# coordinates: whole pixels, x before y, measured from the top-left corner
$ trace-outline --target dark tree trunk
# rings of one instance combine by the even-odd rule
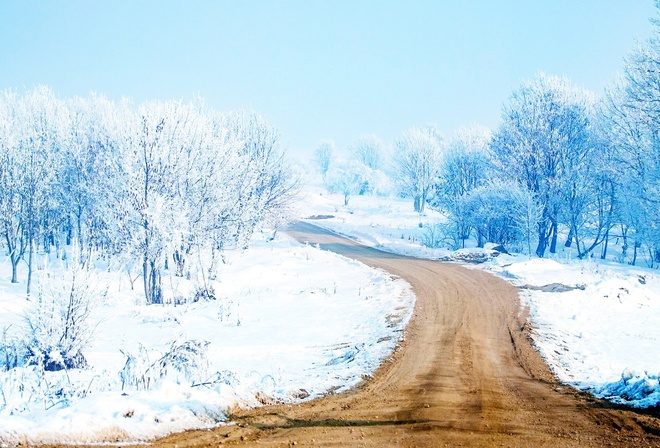
[[[550,252],[554,254],[556,253],[558,234],[558,225],[556,221],[553,221],[552,224],[551,231],[551,235]]]
[[[422,211],[421,206],[421,197],[419,196],[415,196],[414,199],[414,210],[419,213],[423,212]]]
[[[569,231],[569,232],[566,243],[565,242],[565,247],[569,248],[571,247],[574,235],[573,226],[571,226],[571,228]]]
[[[601,255],[601,259],[605,260],[607,255],[609,240],[609,234],[610,230],[609,227],[606,231],[605,236],[603,249]]]
[[[547,245],[547,238],[548,236],[546,232],[545,225],[539,223],[538,234],[538,244],[535,252],[538,257],[543,258]]]
[[[31,234],[28,238],[29,251],[28,260],[28,268],[27,285],[26,292],[27,296],[30,296],[33,270],[34,252],[35,252],[34,247],[34,240]]]

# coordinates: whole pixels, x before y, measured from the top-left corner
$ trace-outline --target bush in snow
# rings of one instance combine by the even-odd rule
[[[179,383],[188,382],[192,385],[203,381],[207,372],[208,364],[206,357],[208,341],[189,340],[181,343],[174,341],[167,352],[151,363],[148,351],[140,344],[137,354],[121,351],[128,358],[119,374],[122,384],[122,389],[147,390],[156,385],[166,378]]]
[[[64,278],[57,278],[51,273],[44,273],[39,280],[37,298],[28,308],[24,315],[26,330],[21,339],[20,344],[24,351],[25,363],[40,365],[47,371],[86,367],[87,363],[82,351],[90,344],[93,334],[93,328],[90,323],[90,318],[95,308],[105,296],[105,291],[101,291],[95,284],[87,271],[74,262],[72,271],[64,271]]]
[[[0,371],[6,371],[16,367],[19,365],[19,347],[14,337],[7,336],[11,326],[4,328],[2,332],[2,345],[0,345]]]
[[[512,182],[494,181],[486,185],[475,189],[466,197],[465,212],[469,219],[470,227],[475,230],[477,238],[477,244],[480,248],[487,242],[497,243],[506,246],[520,247],[525,240],[529,240],[534,229],[538,215],[539,206],[535,206],[532,195],[517,184]],[[528,219],[524,219],[527,215]]]
[[[438,248],[442,247],[445,241],[445,233],[442,222],[435,224],[429,224],[424,227],[424,232],[421,238],[421,242],[425,247],[434,248]]]

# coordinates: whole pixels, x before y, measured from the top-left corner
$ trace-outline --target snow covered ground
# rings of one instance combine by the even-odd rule
[[[294,402],[319,396],[330,391],[347,389],[371,374],[384,358],[394,350],[412,310],[414,297],[407,283],[351,260],[298,243],[281,234],[272,242],[262,235],[246,253],[231,253],[214,285],[216,300],[179,305],[143,305],[138,283],[132,292],[127,277],[112,273],[97,274],[108,294],[94,314],[95,335],[92,346],[84,350],[90,369],[42,373],[34,365],[0,372],[0,444],[110,442],[144,440],[176,431],[220,424],[235,406],[247,407],[274,402]],[[24,299],[24,284],[10,284],[8,263],[0,265],[0,329],[7,328],[7,339],[25,330],[23,315],[30,304]],[[172,276],[169,287],[184,292],[190,286]]]
[[[282,234],[272,241],[261,235],[246,253],[230,253],[214,285],[216,300],[179,305],[143,306],[138,281],[134,292],[125,273],[98,271],[99,289],[107,289],[107,294],[94,313],[95,338],[85,353],[90,369],[42,373],[33,365],[0,372],[0,443],[140,441],[187,428],[208,427],[222,423],[235,406],[255,406],[272,402],[295,402],[353,386],[371,373],[395,346],[410,315],[415,299],[407,283],[343,257],[299,244]],[[520,287],[523,300],[530,308],[536,345],[561,380],[617,402],[638,406],[656,406],[660,401],[658,378],[660,371],[660,329],[660,277],[658,271],[597,260],[578,261],[565,252],[553,260],[503,254],[475,267],[490,270]],[[448,249],[427,249],[421,243],[442,216],[430,210],[421,217],[412,210],[411,200],[355,196],[345,208],[342,196],[329,194],[321,188],[308,187],[299,216],[380,249],[427,258],[458,257]],[[24,299],[24,284],[10,284],[8,262],[0,263],[0,330],[4,330],[3,345],[24,330],[24,314],[31,304]],[[190,293],[191,284],[168,276],[167,287],[185,296]],[[402,314],[398,325],[391,326],[393,310]],[[477,250],[468,248],[458,254],[473,253]]]
[[[538,259],[520,255],[515,256],[503,254],[482,264],[468,266],[489,270],[520,287],[523,303],[529,306],[535,344],[560,380],[613,401],[637,407],[656,406],[660,404],[659,376],[660,372],[660,277],[658,270],[631,266],[598,259],[578,261],[570,251],[562,251],[553,258]],[[446,249],[427,249],[421,243],[434,223],[441,222],[443,217],[430,209],[421,217],[414,211],[411,200],[365,196],[352,197],[348,207],[343,207],[342,196],[329,194],[322,187],[308,187],[306,206],[299,212],[302,217],[312,217],[314,223],[351,237],[365,244],[389,251],[415,256],[436,259],[444,258],[459,259],[468,252],[485,252],[477,249],[465,249],[453,253]]]

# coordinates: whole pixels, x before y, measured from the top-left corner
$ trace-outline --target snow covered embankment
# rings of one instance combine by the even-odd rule
[[[618,264],[589,261],[577,261],[562,263],[546,259],[527,259],[502,255],[492,262],[492,269],[511,279],[521,290],[521,298],[529,306],[535,344],[557,376],[562,381],[614,402],[635,407],[651,407],[660,405],[660,388],[658,375],[660,371],[660,326],[657,321],[660,314],[660,278],[655,271]]]
[[[173,306],[143,305],[138,291],[132,291],[126,279],[106,273],[111,287],[94,323],[96,336],[92,346],[85,351],[90,369],[39,373],[32,365],[0,373],[0,444],[33,443],[84,443],[146,440],[184,429],[210,427],[224,420],[234,406],[248,407],[277,402],[296,402],[352,387],[371,374],[394,349],[411,314],[415,298],[407,283],[354,261],[295,242],[283,235],[272,242],[258,242],[244,254],[230,254],[230,263],[223,266],[214,287],[216,300]],[[0,299],[0,327],[20,328],[26,303],[18,286],[11,284],[3,275]],[[184,369],[176,369],[175,357],[182,356]],[[184,291],[185,285],[172,286]],[[199,344],[185,346],[192,340]]]

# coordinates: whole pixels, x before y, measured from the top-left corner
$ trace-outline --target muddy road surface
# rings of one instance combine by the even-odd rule
[[[347,393],[329,396],[299,405],[276,405],[250,410],[237,410],[232,416],[234,424],[207,431],[193,431],[173,435],[155,442],[160,447],[214,446],[225,445],[280,447],[290,446],[367,447],[517,446],[522,447],[547,446],[660,446],[660,423],[657,412],[642,413],[614,407],[557,383],[529,340],[526,318],[520,309],[517,290],[508,283],[489,274],[452,264],[402,257],[365,247],[306,223],[297,223],[288,230],[292,236],[385,270],[408,281],[418,296],[414,312],[400,348],[361,386]]]

